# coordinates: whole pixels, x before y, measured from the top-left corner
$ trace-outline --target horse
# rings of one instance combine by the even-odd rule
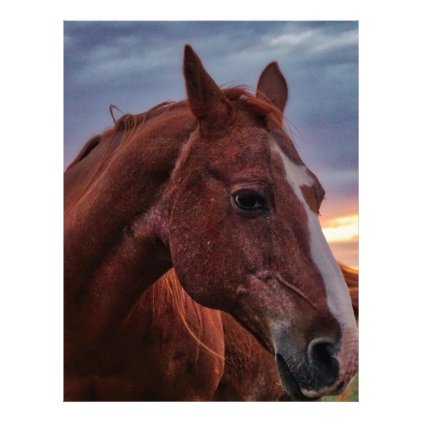
[[[192,48],[186,44],[182,64],[188,100],[161,104],[145,113],[122,116],[112,129],[90,139],[66,171],[64,179],[64,400],[218,400],[218,390],[227,367],[227,348],[234,340],[225,341],[230,323],[235,334],[238,326],[260,345],[288,396],[294,400],[314,400],[328,394],[341,394],[358,369],[358,333],[351,300],[343,275],[328,246],[318,221],[318,212],[324,197],[324,190],[316,176],[305,166],[284,127],[283,120],[288,94],[287,83],[276,62],[270,63],[259,76],[256,96],[241,86],[219,89]],[[144,313],[146,299],[154,304],[154,296],[145,295],[148,289],[172,267],[191,306],[185,307],[190,330],[177,329],[176,320],[165,330],[169,311]]]

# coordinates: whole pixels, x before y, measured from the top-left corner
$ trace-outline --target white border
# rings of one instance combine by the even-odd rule
[[[355,421],[368,416],[401,418],[405,409],[408,414],[416,413],[420,372],[418,368],[419,348],[416,342],[420,327],[415,327],[421,300],[418,262],[420,245],[413,247],[413,239],[419,241],[421,208],[419,180],[419,152],[413,150],[420,142],[420,50],[418,40],[422,39],[416,4],[405,0],[396,6],[394,2],[342,1],[309,1],[242,3],[241,9],[232,2],[195,2],[192,10],[183,2],[159,2],[147,8],[141,1],[98,2],[76,1],[55,3],[41,0],[37,2],[16,2],[9,4],[1,26],[2,60],[2,117],[1,158],[3,245],[1,272],[1,323],[2,329],[1,376],[2,419],[20,421],[35,417],[48,421],[141,419],[166,417],[171,420],[261,420],[265,418]],[[228,404],[62,403],[62,219],[63,53],[63,20],[134,20],[201,19],[276,20],[360,20],[360,298],[360,403],[248,403]]]

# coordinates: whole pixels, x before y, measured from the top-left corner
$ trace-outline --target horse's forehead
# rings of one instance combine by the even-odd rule
[[[210,142],[211,145],[205,145],[203,149],[206,149],[210,154],[209,158],[214,157],[216,161],[226,164],[230,164],[229,168],[242,167],[246,168],[251,166],[254,167],[268,167],[271,151],[268,132],[261,128],[247,127],[240,127],[238,130],[234,129],[225,136],[221,138],[216,142]]]
[[[256,173],[276,184],[281,182],[280,178],[284,179],[286,183],[292,187],[294,192],[297,196],[302,197],[302,192],[300,191],[302,187],[311,187],[315,184],[316,178],[307,168],[301,159],[290,139],[285,135],[278,133],[274,133],[265,129],[257,127],[243,127],[236,131],[231,131],[229,138],[231,139],[224,138],[214,145],[214,150],[210,157],[213,156],[212,162],[219,167],[220,165],[233,172],[242,171]]]

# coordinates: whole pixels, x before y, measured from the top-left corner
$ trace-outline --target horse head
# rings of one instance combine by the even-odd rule
[[[283,384],[293,398],[303,400],[342,392],[357,370],[357,328],[347,286],[321,230],[318,214],[325,192],[316,176],[305,166],[283,126],[283,115],[288,93],[286,81],[275,62],[268,65],[259,78],[257,96],[238,88],[222,90],[214,82],[191,47],[185,46],[184,73],[190,109],[197,121],[197,127],[182,148],[163,199],[167,215],[167,239],[174,268],[184,288],[191,297],[202,305],[228,312],[256,337],[275,357]]]

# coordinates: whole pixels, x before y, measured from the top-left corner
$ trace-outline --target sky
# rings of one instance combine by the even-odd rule
[[[321,222],[326,236],[337,259],[354,267],[358,267],[358,24],[354,21],[306,21],[282,22],[224,21],[214,22],[140,21],[102,22],[64,21],[64,166],[71,161],[90,137],[112,126],[112,120],[107,108],[113,103],[126,113],[140,113],[163,101],[185,99],[185,89],[182,71],[183,46],[190,43],[202,60],[207,70],[218,84],[245,84],[251,88],[255,87],[260,73],[269,62],[276,60],[287,80],[289,88],[289,99],[286,109],[287,126],[300,155],[309,168],[316,174],[326,190],[326,199],[321,210]]]

